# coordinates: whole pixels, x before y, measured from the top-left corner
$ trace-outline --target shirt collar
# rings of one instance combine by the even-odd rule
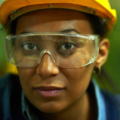
[[[22,92],[22,101],[21,99],[22,105],[22,112],[23,116],[27,119],[29,118],[29,120],[38,120],[37,117],[36,117],[31,109],[29,104],[28,104],[23,91]]]
[[[97,83],[93,80],[92,81],[93,85],[96,98],[97,102],[98,112],[98,120],[106,120],[106,113],[105,102],[102,94],[99,87],[98,87]]]
[[[27,114],[26,111],[27,107],[26,109],[25,98],[25,96],[23,91],[22,90],[21,101],[22,109],[22,113],[25,118],[27,118]]]
[[[97,84],[94,80],[91,80],[92,85],[93,84],[95,96],[96,98],[98,110],[98,120],[106,120],[106,115],[105,102],[101,92],[100,93],[100,89]],[[28,104],[26,102],[24,93],[22,90],[22,95],[21,99],[22,97],[21,103],[22,101],[21,105],[22,103],[22,113],[25,118],[30,118],[28,119],[33,120],[31,117],[31,116]],[[34,120],[36,120],[38,119],[34,117]]]

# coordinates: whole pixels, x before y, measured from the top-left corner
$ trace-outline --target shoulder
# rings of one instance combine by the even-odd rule
[[[100,89],[98,85],[95,81],[92,81],[92,83],[94,90],[96,98],[98,105],[98,109],[100,110],[98,110],[100,118],[99,119],[101,120],[101,117],[104,117],[105,120],[120,120],[120,95],[118,94],[113,94],[107,91]]]
[[[101,93],[104,99],[105,103],[106,110],[107,116],[107,118],[110,120],[114,120],[112,119],[116,120],[120,120],[120,94],[113,94],[103,90],[101,90]]]
[[[14,98],[14,94],[16,97],[18,94],[19,92],[20,94],[21,89],[20,80],[19,82],[19,77],[16,75],[10,74],[8,74],[0,78],[0,100],[4,98],[5,96],[9,99],[10,98]]]
[[[16,91],[20,90],[21,88],[19,80],[19,77],[16,75],[10,74],[8,74],[0,78],[0,96],[5,95],[5,92],[7,95],[7,93],[11,94],[16,93]]]
[[[0,90],[8,86],[12,86],[14,84],[19,83],[19,77],[16,75],[10,74],[8,74],[0,78]]]
[[[100,90],[102,95],[103,95],[103,99],[104,97],[105,102],[109,102],[112,103],[118,101],[120,103],[120,94],[115,94],[108,92],[104,90]],[[119,105],[120,105],[120,104],[119,104]]]
[[[5,76],[1,78],[0,79],[0,120],[2,120],[4,118],[6,120],[11,118],[12,115],[13,117],[16,113],[17,116],[19,112],[20,114],[21,106],[21,94],[22,90],[20,85],[19,78],[17,75],[9,74]]]

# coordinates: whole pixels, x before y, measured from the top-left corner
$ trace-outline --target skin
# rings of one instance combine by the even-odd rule
[[[45,120],[80,120],[96,120],[97,118],[97,108],[94,95],[88,92],[87,89],[89,85],[92,72],[95,66],[96,67],[101,67],[105,61],[106,61],[108,52],[109,44],[108,40],[104,39],[100,44],[100,50],[96,59],[95,63],[91,64],[87,66],[76,69],[64,69],[57,66],[55,64],[52,60],[50,56],[47,54],[44,55],[41,62],[37,67],[29,68],[23,68],[17,67],[18,71],[22,88],[27,98],[33,106],[37,108],[38,110],[42,112],[41,117]],[[17,22],[16,30],[16,34],[20,34],[23,32],[57,32],[62,31],[68,29],[74,29],[78,31],[79,33],[84,34],[94,34],[93,30],[90,24],[89,20],[85,14],[80,12],[68,10],[64,10],[58,9],[59,10],[54,10],[50,9],[52,10],[44,10],[28,13],[19,18]],[[58,86],[64,88],[64,89],[57,97],[53,98],[45,98],[41,96],[36,92],[35,88],[39,86]]]

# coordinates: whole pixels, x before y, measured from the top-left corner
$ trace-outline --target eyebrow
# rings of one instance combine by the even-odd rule
[[[66,33],[75,32],[79,34],[81,33],[79,32],[75,29],[66,29],[62,31],[59,32]]]
[[[81,33],[79,32],[75,29],[66,29],[58,32],[65,33],[75,32],[79,34]],[[32,33],[34,32],[24,31],[19,34]]]

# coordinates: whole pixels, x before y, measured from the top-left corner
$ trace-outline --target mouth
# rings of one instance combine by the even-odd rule
[[[40,88],[35,88],[38,93],[43,97],[55,97],[59,95],[64,89],[65,88],[52,87],[38,87]]]

